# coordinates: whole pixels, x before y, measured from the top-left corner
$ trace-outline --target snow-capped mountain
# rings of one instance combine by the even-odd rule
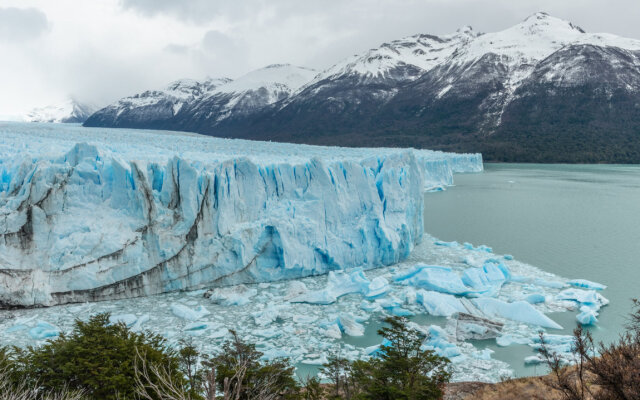
[[[46,107],[35,108],[24,117],[24,121],[30,122],[70,123],[83,123],[90,115],[96,111],[96,108],[90,105],[81,103],[72,98],[68,98],[60,102]]]
[[[293,92],[316,75],[316,71],[286,64],[268,66],[249,73],[235,80],[225,78],[200,82],[192,80],[183,80],[172,83],[164,90],[146,92],[125,98],[97,112],[87,122],[87,126],[106,126],[185,129],[196,124],[207,124],[213,127],[228,118],[250,115],[270,105],[286,98]]]
[[[479,33],[466,26],[453,34],[438,36],[421,34],[390,42],[347,59],[319,73],[300,74],[300,80],[278,95],[276,91],[217,90],[191,103],[163,125],[141,123],[146,127],[185,130],[220,136],[307,143],[355,146],[407,146],[436,148],[457,151],[482,151],[487,160],[522,161],[640,162],[640,144],[636,132],[640,131],[640,41],[607,34],[588,33],[570,22],[537,12],[513,27],[494,33]],[[129,121],[124,125],[105,121],[95,125],[92,116],[91,125],[114,126],[136,126]],[[242,78],[222,86],[233,87],[242,83]]]
[[[182,79],[171,83],[163,89],[148,91],[124,98],[98,111],[87,120],[86,124],[97,126],[131,127],[140,128],[161,128],[170,121],[183,107],[199,100],[220,86],[231,81],[226,78],[219,79],[207,79],[203,82],[191,79]]]

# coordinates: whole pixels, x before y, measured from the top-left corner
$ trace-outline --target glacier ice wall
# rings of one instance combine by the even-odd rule
[[[0,306],[29,306],[124,298],[187,289],[298,278],[356,266],[371,268],[395,263],[406,258],[423,233],[423,187],[451,184],[453,172],[482,170],[480,155],[457,155],[421,150],[331,148],[219,139],[186,134],[9,123],[0,124],[0,260]]]

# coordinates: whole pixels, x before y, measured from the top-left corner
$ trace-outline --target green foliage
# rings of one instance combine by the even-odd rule
[[[304,382],[303,389],[300,398],[303,400],[321,400],[325,399],[325,391],[318,377],[308,377]]]
[[[387,340],[388,344],[382,346],[378,355],[367,361],[358,360],[350,363],[345,360],[334,358],[330,359],[324,370],[334,385],[333,398],[352,398],[372,400],[386,400],[405,399],[409,400],[428,399],[440,399],[443,394],[442,390],[450,378],[447,359],[439,356],[429,350],[421,350],[421,345],[426,337],[419,331],[408,327],[406,319],[397,317],[384,319],[388,326],[381,329],[377,332]]]
[[[109,314],[99,314],[91,317],[87,322],[77,320],[71,334],[58,337],[37,348],[29,347],[24,350],[16,350],[15,362],[17,370],[28,386],[45,390],[59,391],[65,388],[81,390],[94,399],[134,399],[136,382],[135,373],[136,357],[143,357],[148,364],[163,365],[177,381],[181,381],[183,377],[179,370],[178,360],[175,354],[166,347],[164,340],[159,336],[147,333],[134,333],[123,324],[109,324]]]
[[[233,393],[235,398],[244,400],[260,398],[270,393],[273,399],[291,399],[298,398],[300,388],[294,376],[294,369],[289,363],[287,359],[278,359],[270,361],[261,361],[262,353],[256,350],[255,345],[245,343],[232,331],[233,339],[224,344],[220,353],[205,364],[216,369],[216,381],[219,391],[226,393]]]

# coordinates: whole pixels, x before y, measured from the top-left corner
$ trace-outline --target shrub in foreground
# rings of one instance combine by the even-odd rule
[[[430,350],[422,350],[422,345],[427,336],[417,330],[409,327],[406,319],[395,317],[385,319],[386,326],[377,332],[386,340],[376,355],[367,361],[359,360],[352,362],[333,356],[325,366],[324,372],[333,382],[332,398],[379,400],[422,399],[442,399],[444,387],[449,380],[448,359],[439,356]]]
[[[567,400],[623,400],[640,399],[640,303],[634,299],[634,309],[625,333],[614,343],[606,345],[602,342],[596,345],[590,333],[579,326],[574,331],[575,342],[572,350],[575,366],[563,366],[562,360],[559,355],[551,352],[544,342],[544,335],[540,335],[543,343],[541,352],[551,370],[551,379],[548,384],[552,388],[556,390]]]

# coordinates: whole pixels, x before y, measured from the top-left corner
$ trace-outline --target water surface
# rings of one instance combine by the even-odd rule
[[[609,285],[603,294],[611,301],[610,305],[602,309],[598,326],[591,330],[597,340],[612,341],[622,332],[631,308],[631,299],[640,297],[640,166],[598,165],[485,164],[485,172],[479,174],[459,175],[455,177],[456,186],[439,193],[430,193],[425,196],[425,230],[434,236],[447,241],[482,243],[493,247],[495,253],[510,253],[518,260],[567,278],[583,278]],[[508,361],[519,375],[538,373],[540,368],[524,368],[521,361],[532,350],[518,347],[496,348],[494,343],[485,344],[496,351],[494,357]],[[566,328],[567,334],[575,325],[574,313],[563,313],[551,316]]]

